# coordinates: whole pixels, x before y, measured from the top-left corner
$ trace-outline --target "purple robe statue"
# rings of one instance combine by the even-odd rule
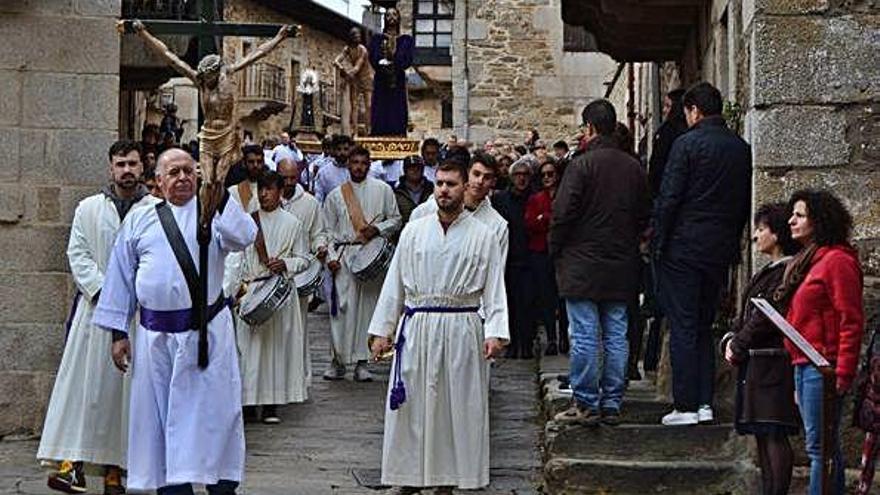
[[[379,64],[383,57],[383,44],[384,34],[374,34],[370,40],[369,51],[370,62],[375,71],[372,100],[371,135],[376,136],[407,136],[408,110],[405,71],[412,65],[414,52],[414,42],[411,35],[401,35],[397,37],[396,48],[393,59],[393,64]]]

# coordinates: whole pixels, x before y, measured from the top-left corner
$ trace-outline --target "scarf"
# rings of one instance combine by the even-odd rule
[[[813,259],[818,248],[817,244],[813,244],[804,248],[797,254],[793,257],[786,267],[781,285],[774,292],[773,299],[783,307],[787,308],[793,296],[801,284],[808,273],[813,263]]]
[[[111,199],[116,209],[121,222],[123,220],[133,205],[138,202],[144,197],[150,193],[143,184],[138,185],[134,197],[127,199],[121,198],[116,195],[114,185],[110,183],[104,186],[101,191],[104,195]]]

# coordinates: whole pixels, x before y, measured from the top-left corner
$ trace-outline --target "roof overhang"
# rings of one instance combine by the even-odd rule
[[[348,40],[351,27],[359,27],[365,35],[369,32],[368,28],[346,16],[326,7],[312,0],[255,0],[255,2],[293,19],[297,22],[314,29],[319,30],[343,40]]]
[[[569,24],[583,26],[595,36],[598,49],[621,62],[641,62],[675,60],[681,57],[688,39],[697,25],[700,10],[707,0],[562,0],[562,19]]]

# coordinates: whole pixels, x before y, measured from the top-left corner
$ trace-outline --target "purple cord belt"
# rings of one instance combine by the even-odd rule
[[[456,307],[440,306],[434,306],[414,307],[404,306],[404,314],[394,347],[395,349],[394,374],[394,384],[391,390],[389,400],[389,406],[391,410],[397,410],[406,400],[406,391],[402,376],[402,361],[404,354],[404,349],[406,340],[405,331],[408,320],[418,313],[440,313],[444,314],[463,313],[477,313],[479,306]]]

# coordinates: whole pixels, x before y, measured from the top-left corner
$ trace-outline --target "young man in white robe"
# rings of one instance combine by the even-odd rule
[[[246,419],[256,406],[261,406],[262,421],[267,424],[280,424],[277,405],[304,402],[308,397],[306,347],[299,302],[293,289],[289,297],[266,322],[252,326],[239,317],[237,321],[236,332],[242,376],[242,400]],[[276,172],[267,171],[258,180],[259,210],[257,214],[265,248],[265,260],[261,258],[259,239],[244,251],[227,257],[227,277],[234,281],[234,285],[247,287],[241,301],[247,301],[263,283],[274,283],[273,276],[285,277],[294,285],[294,275],[308,267],[307,235],[302,223],[292,214],[281,208],[281,196],[284,185],[284,178]]]
[[[489,360],[500,354],[509,338],[506,301],[500,247],[495,237],[485,235],[486,226],[462,208],[467,173],[464,164],[445,161],[437,170],[434,194],[438,205],[438,213],[409,222],[404,230],[388,271],[369,331],[374,338],[371,347],[375,358],[395,348],[395,354],[389,386],[383,443],[382,484],[402,487],[400,493],[415,493],[425,487],[438,487],[437,493],[451,494],[453,488],[476,489],[489,485]],[[484,323],[476,312],[481,307],[486,317]]]
[[[323,209],[326,247],[328,251],[327,266],[332,274],[330,295],[329,293],[332,363],[323,376],[326,380],[341,380],[345,375],[347,366],[354,365],[354,380],[359,382],[372,381],[372,376],[366,366],[369,356],[367,331],[382,284],[384,273],[371,280],[363,281],[357,279],[352,272],[352,261],[364,244],[379,236],[389,240],[400,228],[401,218],[392,189],[386,183],[367,176],[370,165],[369,151],[357,146],[350,154],[348,164],[351,180],[334,189],[327,197]]]
[[[304,228],[307,234],[308,250],[313,255],[322,263],[326,260],[327,250],[321,241],[323,233],[320,206],[316,198],[312,195],[306,192],[297,179],[298,171],[296,164],[289,160],[282,160],[278,165],[278,173],[284,177],[284,188],[281,201],[284,209],[294,215],[304,224]],[[309,349],[308,338],[307,317],[310,306],[309,297],[313,298],[312,307],[317,307],[322,301],[319,288],[310,296],[299,296],[300,311],[305,339],[304,345]],[[306,351],[307,381],[311,385],[312,371],[310,353]]]
[[[257,186],[257,181],[263,172],[267,170],[264,163],[263,150],[260,145],[247,145],[242,148],[243,161],[245,168],[247,179],[228,188],[230,195],[238,201],[247,214],[259,210],[259,204]]]
[[[464,195],[464,209],[485,225],[500,244],[501,248],[502,264],[506,262],[509,241],[507,221],[493,208],[489,200],[489,195],[495,183],[497,176],[497,164],[493,156],[480,152],[476,152],[471,159],[468,171],[468,179]],[[418,206],[413,211],[410,218],[414,220],[426,216],[436,215],[439,210],[436,195]]]
[[[232,317],[222,295],[224,260],[230,252],[241,251],[255,240],[257,230],[253,219],[243,211],[237,200],[226,195],[212,221],[212,234],[208,247],[208,340],[208,366],[198,367],[199,331],[189,287],[159,217],[163,214],[189,254],[188,265],[199,261],[195,163],[186,151],[170,148],[159,157],[156,172],[166,203],[132,212],[125,220],[110,257],[103,292],[93,318],[94,325],[113,332],[112,357],[118,369],[131,371],[131,394],[129,424],[128,483],[130,490],[157,490],[158,495],[193,494],[191,483],[205,484],[210,495],[233,494],[244,473],[244,441],[241,402],[241,383]],[[140,319],[133,344],[129,342],[128,327],[138,307]]]
[[[67,252],[71,273],[77,289],[67,328],[65,347],[48,407],[37,458],[60,463],[60,469],[49,476],[48,487],[68,493],[81,493],[86,491],[85,470],[100,470],[104,476],[104,494],[111,495],[125,493],[121,483],[121,470],[126,466],[128,377],[118,373],[107,351],[111,344],[111,335],[94,328],[91,322],[93,312],[104,284],[104,276],[114,241],[123,219],[132,210],[150,206],[158,202],[138,181],[143,171],[140,147],[135,141],[123,140],[114,143],[109,150],[109,167],[111,182],[98,193],[82,200],[75,210]]]

